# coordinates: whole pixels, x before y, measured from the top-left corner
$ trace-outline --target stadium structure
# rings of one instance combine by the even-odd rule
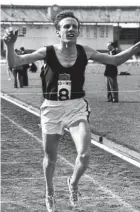
[[[112,41],[116,42],[121,50],[125,49],[132,45],[140,39],[140,6],[88,6],[61,6],[57,5],[47,6],[8,5],[7,5],[1,5],[1,51],[3,55],[5,51],[5,45],[2,38],[5,29],[11,26],[15,29],[19,29],[19,37],[16,43],[15,48],[19,48],[23,46],[27,49],[34,50],[46,45],[48,45],[59,42],[55,32],[53,21],[56,14],[62,10],[69,10],[73,11],[80,21],[81,25],[79,38],[78,41],[79,44],[87,45],[99,51],[104,52],[108,51],[106,46],[107,42]]]

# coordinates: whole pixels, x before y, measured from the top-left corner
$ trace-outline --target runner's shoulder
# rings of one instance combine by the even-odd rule
[[[43,47],[42,47],[33,52],[32,54],[40,55],[41,58],[45,58],[46,56],[46,48],[48,47],[45,46]]]
[[[98,52],[94,49],[88,46],[83,46],[84,49],[87,56],[87,59],[91,59],[92,56]]]

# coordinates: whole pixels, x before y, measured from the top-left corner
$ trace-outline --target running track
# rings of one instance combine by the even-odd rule
[[[2,122],[1,131],[1,179],[1,212],[41,212],[46,211],[44,202],[45,186],[42,168],[42,163],[43,153],[41,143],[41,132],[38,126],[40,122],[39,118],[19,107],[2,99],[1,102],[1,124]],[[104,151],[92,145],[92,155],[89,167],[86,173],[80,182],[79,189],[82,194],[81,198],[81,208],[77,211],[88,212],[140,212],[140,169]],[[66,183],[67,176],[71,175],[75,156],[75,148],[68,134],[65,134],[59,145],[59,152],[57,164],[54,181],[56,186],[57,208],[57,212],[70,212],[72,209],[69,204],[68,189]]]

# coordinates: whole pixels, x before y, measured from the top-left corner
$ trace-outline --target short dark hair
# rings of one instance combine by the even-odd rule
[[[74,18],[78,23],[78,28],[80,28],[80,23],[78,19],[71,10],[64,10],[66,11],[62,11],[56,15],[56,17],[54,23],[56,29],[59,29],[59,22],[63,19],[69,17]]]

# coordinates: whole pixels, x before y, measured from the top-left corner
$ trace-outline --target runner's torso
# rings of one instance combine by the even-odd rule
[[[85,52],[82,46],[78,45],[75,46],[77,50],[74,55],[73,58],[68,58],[68,57],[63,59],[61,55],[56,53],[57,52],[53,46],[49,46],[47,47],[46,58],[45,58],[47,65],[47,70],[41,73],[43,91],[43,95],[45,99],[52,100],[64,100],[75,99],[84,97],[85,93],[83,89],[83,87],[85,79],[85,70],[87,63],[87,57]],[[77,58],[76,60],[76,56],[77,54]]]

